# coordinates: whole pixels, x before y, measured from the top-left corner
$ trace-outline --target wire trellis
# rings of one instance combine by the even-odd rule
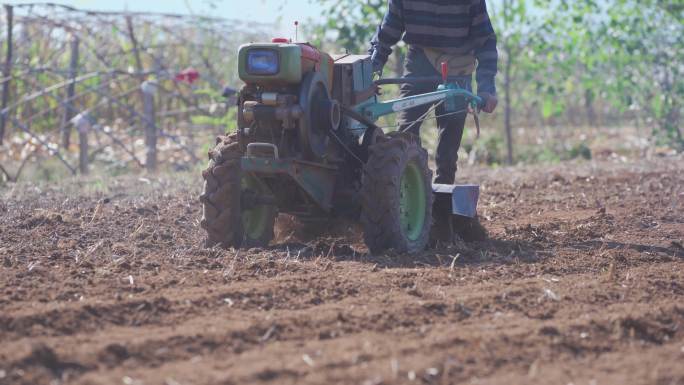
[[[175,168],[187,168],[203,159],[200,154],[211,136],[226,130],[229,105],[220,95],[224,86],[238,87],[235,71],[237,47],[244,42],[265,39],[272,26],[222,18],[141,12],[104,12],[85,10],[52,3],[25,3],[3,6],[0,21],[0,60],[2,72],[0,76],[0,180],[17,181],[28,164],[38,166],[55,158],[70,174],[87,173],[91,168],[110,165],[155,168],[158,163]],[[188,73],[199,74],[198,80],[181,76]]]

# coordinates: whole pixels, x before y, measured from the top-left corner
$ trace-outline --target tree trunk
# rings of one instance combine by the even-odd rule
[[[586,89],[584,96],[585,108],[587,116],[587,120],[588,126],[592,127],[596,127],[596,113],[594,107],[594,101],[595,99],[593,91],[590,89]]]
[[[7,20],[7,43],[6,58],[3,70],[3,76],[5,79],[3,83],[2,94],[1,109],[5,109],[8,105],[10,89],[11,70],[12,64],[12,49],[13,43],[12,39],[13,19],[13,8],[9,5],[5,5],[5,9]],[[5,132],[7,118],[5,114],[1,114],[0,117],[0,145],[2,145]]]
[[[82,175],[87,175],[89,171],[89,159],[88,152],[89,154],[88,137],[89,132],[91,129],[91,124],[88,118],[84,117],[82,121],[77,128],[79,137],[79,170]]]
[[[506,159],[508,165],[513,164],[513,148],[512,137],[511,116],[512,112],[511,105],[511,79],[512,55],[509,47],[506,51],[506,66],[504,72],[504,124],[506,139],[507,153],[507,157]]]

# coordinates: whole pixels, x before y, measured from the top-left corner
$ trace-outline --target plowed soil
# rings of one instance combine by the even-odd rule
[[[465,170],[462,179],[483,185],[479,213],[490,240],[435,249],[416,256],[367,254],[354,225],[334,226],[333,236],[304,238],[283,224],[277,245],[261,250],[203,249],[198,200],[199,180],[170,176],[114,178],[92,192],[92,180],[71,181],[52,186],[15,185],[0,189],[0,384],[387,384],[684,384],[684,160],[681,156],[635,161],[606,160],[549,166]]]

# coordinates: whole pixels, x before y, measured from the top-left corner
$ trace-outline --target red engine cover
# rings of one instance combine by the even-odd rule
[[[316,70],[318,71],[320,66],[321,56],[320,52],[315,48],[308,44],[304,43],[296,43],[301,46],[302,54],[302,61],[307,60],[313,62]]]
[[[302,58],[310,60],[316,62],[320,62],[320,58],[321,56],[319,51],[315,48],[307,44],[301,43],[299,43],[300,46],[302,50]]]

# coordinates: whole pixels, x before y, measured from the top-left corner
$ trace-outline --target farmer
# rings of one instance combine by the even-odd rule
[[[492,113],[497,105],[496,91],[494,79],[497,71],[497,59],[496,36],[488,15],[485,0],[388,0],[389,8],[371,43],[370,52],[375,72],[381,72],[395,44],[401,39],[408,44],[408,52],[405,63],[405,77],[440,77],[442,61],[448,63],[449,74],[461,87],[471,90],[472,73],[476,72],[478,95],[486,101],[483,111]],[[465,111],[461,113],[437,118],[438,130],[438,141],[436,155],[436,174],[435,183],[453,184],[457,167],[458,152],[463,134],[466,115]],[[421,122],[410,125],[428,111],[431,105],[422,105],[402,112],[399,118],[403,129],[411,125],[410,131],[419,136]],[[400,89],[402,97],[432,92],[437,89],[439,81],[429,83],[403,84]],[[436,115],[446,114],[441,105],[436,110]],[[466,110],[465,100],[459,110]]]
[[[408,44],[408,52],[405,63],[405,77],[440,77],[442,61],[447,63],[449,75],[463,88],[471,90],[472,74],[476,72],[477,94],[485,100],[484,112],[491,113],[496,109],[497,102],[494,78],[497,72],[497,59],[496,36],[488,15],[485,0],[388,0],[389,8],[371,43],[370,52],[374,71],[381,72],[395,44],[401,39]],[[453,184],[457,167],[458,152],[463,134],[466,115],[466,104],[464,100],[459,108],[461,113],[442,116],[446,113],[442,105],[436,108],[438,135],[435,183]],[[477,221],[465,221],[450,214],[450,201],[442,196],[434,202],[433,213],[434,222],[432,235],[433,241],[450,243],[456,239],[456,231],[468,235],[469,240],[482,240],[487,234]],[[402,131],[410,126],[409,131],[419,136],[421,123],[419,119],[429,110],[430,105],[422,105],[402,112],[399,118]],[[435,91],[440,81],[401,84],[401,96],[405,97]],[[465,233],[456,229],[469,229]]]

